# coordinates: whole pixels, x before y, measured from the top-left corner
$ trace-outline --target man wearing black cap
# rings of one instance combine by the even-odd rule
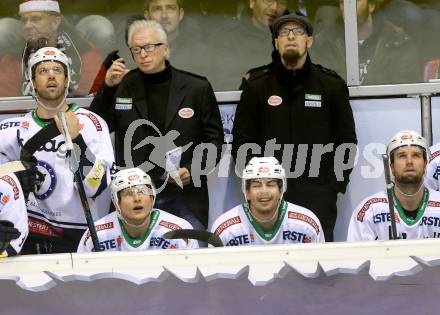
[[[332,241],[337,212],[336,206],[337,192],[345,192],[351,168],[348,164],[349,158],[354,156],[357,141],[353,116],[348,97],[348,90],[344,81],[334,72],[312,63],[307,51],[313,43],[313,26],[306,17],[293,14],[278,17],[273,24],[273,37],[276,54],[273,63],[264,70],[249,79],[245,85],[236,112],[233,130],[233,155],[239,168],[252,157],[240,147],[244,144],[255,143],[260,146],[262,152],[252,152],[253,155],[273,155],[280,160],[287,171],[288,183],[285,195],[286,200],[312,210],[318,217],[322,224],[326,240]]]

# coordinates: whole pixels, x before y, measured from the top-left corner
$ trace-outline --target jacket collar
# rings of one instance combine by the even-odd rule
[[[169,67],[171,72],[170,87],[167,109],[164,126],[164,130],[167,131],[179,108],[184,99],[185,95],[185,89],[186,84],[180,73],[173,67],[172,67],[167,60],[167,67]],[[140,114],[141,118],[148,119],[148,106],[146,103],[146,93],[143,82],[142,73],[139,69],[136,69],[138,75],[134,79],[135,85],[132,90],[134,92],[133,97],[133,103],[136,108]]]
[[[274,60],[276,72],[277,77],[281,80],[287,82],[293,83],[302,81],[306,79],[310,72],[312,63],[309,54],[307,54],[307,57],[304,65],[302,68],[295,70],[290,70],[286,69],[282,63],[280,58]]]

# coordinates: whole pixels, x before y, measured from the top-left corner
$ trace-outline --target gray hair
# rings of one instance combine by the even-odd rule
[[[132,44],[133,35],[138,32],[144,30],[152,30],[156,35],[161,43],[168,44],[167,35],[162,25],[157,22],[153,20],[137,20],[130,24],[130,25],[128,29],[128,39],[127,41],[130,48]]]

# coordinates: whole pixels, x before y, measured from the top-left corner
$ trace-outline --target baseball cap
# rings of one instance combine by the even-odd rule
[[[273,24],[272,25],[272,33],[274,38],[278,36],[278,32],[282,25],[287,22],[295,22],[303,26],[309,36],[313,35],[313,26],[311,22],[307,17],[295,14],[296,13],[293,13],[289,14],[283,15],[274,20]]]

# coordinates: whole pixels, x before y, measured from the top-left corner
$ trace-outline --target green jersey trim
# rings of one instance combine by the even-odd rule
[[[284,219],[285,215],[287,211],[287,205],[288,205],[286,201],[282,200],[280,205],[279,208],[279,213],[278,218],[272,230],[267,232],[263,231],[263,230],[253,217],[247,204],[242,204],[243,209],[248,219],[252,225],[257,234],[262,238],[267,241],[270,241],[274,239],[278,232]]]
[[[133,238],[129,236],[123,224],[119,218],[118,219],[120,226],[121,226],[122,234],[125,240],[131,247],[136,248],[137,248],[142,245],[149,236],[151,233],[157,222],[159,215],[160,214],[158,210],[153,210],[151,214],[151,219],[150,224],[146,232],[142,237],[138,238]]]
[[[32,116],[32,117],[36,123],[38,125],[43,128],[48,125],[51,121],[44,121],[36,114],[36,110],[33,110],[31,114]],[[75,112],[79,109],[79,106],[75,103],[70,103],[72,104],[68,104],[69,108],[70,111]]]
[[[417,214],[415,218],[414,219],[407,216],[404,211],[399,201],[396,197],[394,191],[393,192],[393,203],[398,212],[400,217],[408,226],[412,226],[418,223],[419,219],[420,220],[424,213],[429,199],[429,190],[425,187],[423,196],[419,206]]]

